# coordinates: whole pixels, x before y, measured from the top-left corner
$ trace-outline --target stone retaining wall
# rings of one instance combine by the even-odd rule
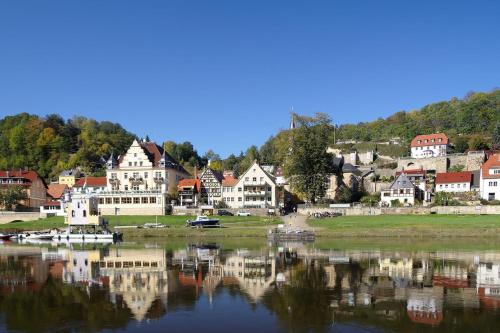
[[[39,219],[41,213],[37,212],[0,212],[0,224],[5,224],[16,220],[25,221],[31,221]]]
[[[453,214],[472,215],[477,214],[500,215],[500,206],[488,206],[447,206],[425,207],[384,208],[374,207],[361,207],[339,208],[299,208],[298,213],[302,215],[309,215],[315,213],[327,212],[338,213],[348,216],[358,216],[381,215],[416,215],[439,214],[448,215]]]

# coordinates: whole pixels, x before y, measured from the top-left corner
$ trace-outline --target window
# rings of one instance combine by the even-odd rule
[[[74,216],[75,218],[75,212],[73,209],[71,213],[73,218]]]
[[[128,173],[124,173],[124,179],[128,179]]]
[[[139,179],[139,173],[138,172],[134,172],[133,174],[133,178],[137,179],[138,177]]]
[[[139,164],[141,166],[143,166],[143,162],[141,160]]]
[[[242,197],[238,197],[238,202],[241,202],[242,201]]]
[[[148,197],[142,197],[142,204],[147,204],[148,202]]]
[[[113,198],[113,203],[115,204],[119,204],[120,202],[120,198]]]
[[[493,169],[493,174],[496,174],[494,175],[499,174],[500,174],[500,169]]]
[[[132,201],[133,200],[129,197],[122,197],[121,199],[121,203],[124,204],[130,204]]]
[[[269,192],[272,191],[272,187],[268,187],[268,190]]]
[[[496,187],[498,183],[496,182],[498,181],[491,181],[487,184],[492,187]]]
[[[253,179],[253,182],[255,182],[257,181],[257,177],[253,177],[252,181]]]
[[[117,174],[115,173],[111,173],[111,179],[117,179]]]
[[[87,215],[86,210],[83,210],[83,217],[86,217]]]
[[[124,190],[127,191],[128,191],[129,188],[128,185],[124,185]]]
[[[241,192],[242,190],[242,188],[240,187],[238,187],[238,192]]]
[[[128,166],[132,166],[132,162],[128,162]]]
[[[133,203],[136,204],[140,204],[140,198],[138,197],[134,197],[133,199]]]
[[[134,185],[133,187],[132,185],[132,190],[137,191],[139,191],[139,185]]]
[[[134,157],[137,157],[137,153],[134,153]]]
[[[155,204],[156,202],[156,197],[151,197],[150,196],[149,201],[151,204]]]
[[[106,198],[106,204],[112,204],[112,198]]]
[[[99,204],[104,204],[104,198],[99,198]]]
[[[245,181],[249,181],[249,177],[245,177]]]
[[[134,162],[134,166],[137,166],[137,162]]]
[[[144,178],[147,179],[148,177],[148,172],[144,172]]]

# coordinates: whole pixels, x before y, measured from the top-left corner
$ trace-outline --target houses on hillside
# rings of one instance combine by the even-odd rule
[[[487,200],[500,200],[500,154],[494,154],[482,165],[480,175],[480,195],[482,199]]]
[[[419,135],[414,138],[411,142],[411,156],[414,158],[422,158],[433,157],[446,156],[447,152],[448,142],[447,136],[443,133],[438,133],[434,134],[424,135]]]

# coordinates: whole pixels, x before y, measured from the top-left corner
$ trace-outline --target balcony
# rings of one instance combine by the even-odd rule
[[[142,177],[130,177],[128,181],[134,185],[136,185],[144,183],[144,181]]]
[[[120,184],[120,180],[116,178],[110,178],[109,181],[110,184],[114,186],[118,186]]]
[[[153,179],[155,183],[159,184],[163,184],[167,182],[165,181],[164,177],[154,177]]]
[[[194,195],[194,191],[192,190],[182,190],[184,191],[179,191],[178,194],[181,195]]]
[[[264,180],[260,181],[260,180],[255,181],[247,180],[249,181],[246,180],[243,182],[244,186],[266,186],[267,184]]]
[[[266,195],[266,191],[244,191],[244,195],[247,196],[264,196]]]

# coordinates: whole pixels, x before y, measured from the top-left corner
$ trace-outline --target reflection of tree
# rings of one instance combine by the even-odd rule
[[[14,293],[0,296],[0,312],[5,319],[6,326],[10,330],[14,330],[34,332],[52,331],[56,328],[61,330],[79,327],[88,331],[97,331],[106,328],[115,329],[125,327],[131,317],[130,311],[122,304],[113,305],[109,300],[107,291],[96,287],[84,288],[86,287],[65,285],[60,281],[49,277],[46,282],[37,293]],[[66,323],[67,327],[61,326]]]
[[[332,319],[332,314],[330,310],[330,299],[327,287],[327,277],[323,268],[303,264],[295,266],[290,275],[289,281],[282,287],[276,286],[264,295],[262,302],[269,310],[275,314],[286,330],[297,332],[305,332],[312,329],[319,332],[323,331],[327,331]]]

